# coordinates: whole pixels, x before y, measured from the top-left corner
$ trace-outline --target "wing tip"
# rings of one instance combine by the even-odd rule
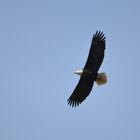
[[[99,40],[105,42],[106,36],[105,38],[105,34],[101,31],[99,30],[98,29],[94,35],[93,36],[94,41],[95,40]]]
[[[70,97],[67,101],[69,106],[74,107],[78,107],[81,103],[81,101],[76,101],[78,100],[73,99]]]

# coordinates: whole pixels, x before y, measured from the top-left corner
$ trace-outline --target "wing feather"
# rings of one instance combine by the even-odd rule
[[[94,81],[92,77],[89,75],[88,77],[86,74],[86,76],[83,74],[80,79],[75,89],[72,94],[69,98],[68,100],[68,104],[73,107],[75,106],[75,107],[82,103],[83,102],[89,94],[92,89]]]
[[[98,72],[99,69],[102,63],[104,57],[105,43],[105,37],[103,33],[104,32],[98,31],[93,35],[92,43],[91,41],[91,46],[88,57],[87,61],[84,68],[85,69],[95,73]]]

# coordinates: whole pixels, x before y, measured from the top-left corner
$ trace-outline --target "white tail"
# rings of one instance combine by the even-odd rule
[[[107,83],[107,76],[105,72],[101,73],[99,73],[96,80],[97,85],[99,85],[99,86]]]

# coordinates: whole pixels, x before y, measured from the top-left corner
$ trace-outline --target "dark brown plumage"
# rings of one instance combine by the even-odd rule
[[[83,69],[83,72],[77,85],[73,92],[67,101],[68,101],[68,104],[73,107],[75,106],[75,107],[82,103],[90,93],[92,89],[94,82],[95,81],[96,81],[98,75],[98,71],[102,63],[104,57],[105,43],[105,37],[102,31],[97,31],[93,36],[89,53],[87,61]]]

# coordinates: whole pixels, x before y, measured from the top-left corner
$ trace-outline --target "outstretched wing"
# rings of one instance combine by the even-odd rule
[[[68,100],[68,104],[73,107],[76,106],[78,106],[82,101],[86,99],[86,98],[89,94],[92,89],[94,81],[91,75],[84,75],[84,73],[83,73],[76,87],[71,96],[70,96]]]
[[[94,73],[97,73],[102,63],[104,57],[105,43],[105,37],[103,33],[104,32],[98,31],[93,35],[93,36],[91,44],[91,46],[88,57],[87,61],[84,68],[85,69]]]

